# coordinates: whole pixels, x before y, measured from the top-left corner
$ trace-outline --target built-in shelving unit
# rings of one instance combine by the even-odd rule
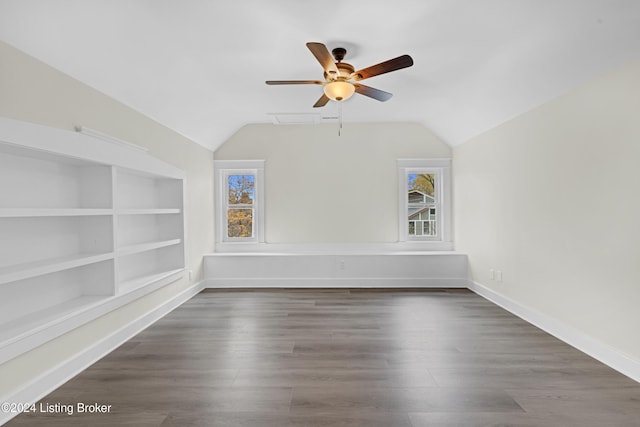
[[[183,196],[182,182],[174,179],[157,177],[131,170],[119,170],[116,176],[116,194],[122,195],[116,199],[116,251],[119,255],[116,285],[118,292],[123,293],[144,287],[146,283],[155,281],[174,274],[184,266],[178,261],[184,252],[184,224],[182,212]]]
[[[0,118],[0,363],[41,344],[183,276],[185,268],[184,213],[184,172],[149,156],[145,152],[78,133]]]

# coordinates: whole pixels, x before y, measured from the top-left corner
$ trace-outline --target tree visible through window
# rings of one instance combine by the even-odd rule
[[[215,203],[215,226],[216,246],[230,244],[226,249],[241,247],[237,244],[264,244],[264,160],[214,160],[216,180]]]
[[[437,236],[436,193],[436,174],[432,173],[407,173],[408,223],[408,236],[413,237],[419,236],[430,237]]]
[[[226,180],[227,196],[227,237],[232,238],[254,238],[255,189],[255,175],[251,174],[244,174],[242,175],[228,175]]]
[[[435,159],[398,159],[398,237],[400,242],[412,241],[420,244],[416,247],[442,248],[448,250],[452,249],[451,240],[451,179],[450,175],[451,159],[437,158]]]

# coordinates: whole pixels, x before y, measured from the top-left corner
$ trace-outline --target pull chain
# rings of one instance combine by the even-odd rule
[[[342,102],[338,102],[339,110],[339,123],[338,136],[341,136],[342,124]]]

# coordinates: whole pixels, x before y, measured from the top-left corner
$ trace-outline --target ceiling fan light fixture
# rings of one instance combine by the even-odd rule
[[[323,94],[313,106],[314,108],[323,107],[331,100],[338,101],[343,101],[348,99],[355,93],[383,102],[391,98],[393,94],[358,83],[362,80],[412,66],[414,60],[407,54],[355,71],[353,65],[342,61],[346,53],[346,49],[338,47],[333,50],[333,57],[324,44],[317,42],[307,42],[306,46],[318,61],[324,70],[324,81],[318,80],[268,80],[264,83],[271,85],[294,84],[306,84],[323,85]]]
[[[326,96],[332,100],[337,101],[343,101],[348,99],[354,94],[355,90],[354,85],[348,82],[344,81],[333,81],[325,85],[323,89]]]

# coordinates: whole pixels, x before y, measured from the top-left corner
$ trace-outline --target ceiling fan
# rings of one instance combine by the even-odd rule
[[[266,80],[266,85],[310,84],[323,85],[324,93],[312,107],[316,108],[325,106],[329,100],[344,101],[356,93],[384,102],[391,98],[393,94],[358,83],[359,81],[382,74],[412,66],[414,60],[408,55],[403,55],[363,69],[357,70],[350,64],[342,62],[347,52],[345,48],[337,47],[330,53],[324,44],[316,42],[309,42],[305,44],[324,69],[324,80]]]

